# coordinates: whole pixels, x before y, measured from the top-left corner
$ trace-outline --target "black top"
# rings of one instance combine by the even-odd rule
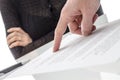
[[[59,18],[60,12],[66,1],[67,0],[0,0],[0,9],[2,14],[3,20],[4,21],[6,30],[12,27],[20,27],[26,32],[27,32],[32,39],[33,41],[34,42],[30,44],[25,47],[16,47],[9,50],[11,50],[13,55],[15,58],[16,59],[35,49],[39,47],[52,40],[53,40],[54,34],[54,30],[56,26],[57,22]],[[99,15],[103,14],[102,11],[101,7],[97,13],[99,13]]]

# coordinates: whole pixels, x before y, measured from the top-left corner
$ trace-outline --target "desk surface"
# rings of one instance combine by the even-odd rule
[[[51,66],[49,67],[47,66],[47,67],[45,67],[47,65],[41,67],[41,65],[39,65],[39,62],[44,55],[45,57],[48,58],[46,57],[46,54],[47,56],[52,55],[47,53],[47,52],[43,53],[43,55],[38,56],[38,54],[37,55],[38,57],[32,60],[31,62],[18,69],[18,70],[14,71],[8,77],[20,76],[26,74],[27,75],[28,74],[44,73],[48,71],[49,72],[49,71],[51,72],[50,70],[47,69],[51,69],[53,71],[55,68],[52,67],[59,67],[61,65],[61,63],[55,66]],[[109,56],[109,58],[104,58],[105,59],[111,60],[110,62],[112,61],[112,62],[117,61],[119,57],[119,55],[117,55],[118,53],[114,54],[112,57]],[[113,22],[110,25],[112,25],[112,26],[118,26],[119,27],[120,24],[120,20]],[[69,66],[71,65],[68,66],[68,65],[66,66],[66,64],[62,64],[62,65],[65,65],[64,68],[61,68],[61,69],[59,68],[61,70],[62,69],[62,70],[67,69],[69,67],[70,68]],[[84,66],[86,66],[86,64],[85,65],[82,64],[83,66],[77,66],[77,68],[79,67],[80,68],[81,67],[81,69],[80,70],[87,70],[85,68],[83,69]],[[39,51],[41,51],[41,48],[39,48],[31,53],[35,53],[36,52],[36,53],[39,53]],[[98,61],[96,60],[97,58],[94,57],[94,58],[92,57],[92,58],[91,57],[89,61],[91,60],[92,62],[94,60]],[[39,68],[39,71],[37,69],[35,70],[35,66],[36,66],[36,68],[40,66],[41,67],[41,69]],[[74,66],[71,67],[73,69]],[[112,55],[113,53],[109,54]],[[115,47],[118,47],[119,45]],[[60,56],[59,54],[57,56]],[[112,59],[114,57],[113,61]],[[40,60],[37,62],[37,60]],[[74,37],[75,39],[76,37]],[[48,52],[50,51],[48,50]],[[58,68],[56,68],[57,70]],[[35,71],[33,71],[34,69]],[[21,73],[22,71],[23,73]],[[117,58],[116,55],[117,55]],[[87,63],[88,64],[89,62]],[[96,64],[96,63],[93,63]],[[32,66],[29,66],[32,65]],[[116,25],[116,24],[118,24]],[[105,61],[103,60],[103,61]],[[40,62],[40,63],[42,63]],[[109,63],[107,62],[107,63]],[[34,65],[35,64],[35,66]],[[36,65],[36,64],[38,64]],[[42,71],[42,70],[44,70]],[[117,29],[116,29],[117,30]],[[68,39],[68,38],[67,39]],[[64,41],[63,41],[64,42]],[[49,43],[50,44],[50,43]],[[118,48],[117,48],[118,49]],[[41,57],[40,57],[41,56]],[[54,58],[55,59],[55,58]],[[36,62],[37,62],[37,63]],[[97,62],[98,63],[98,62]],[[72,65],[73,65],[73,64]],[[92,64],[93,65],[93,64]],[[87,65],[88,66],[88,65]],[[66,67],[65,66],[66,66]],[[32,73],[31,72],[32,72]]]
[[[81,45],[80,43],[78,44],[74,44],[77,43],[77,41],[71,44],[68,42],[67,44],[66,41],[66,40],[71,39],[70,42],[72,41],[75,41],[75,39],[78,39],[78,36],[76,36],[72,35],[72,39],[71,36],[66,38],[66,39],[63,40],[63,45],[64,43],[63,47],[68,44],[72,45],[72,46],[65,49],[58,52],[60,54],[51,54],[50,48],[49,50],[45,52],[41,55],[34,59],[30,62],[14,72],[8,77],[10,77],[22,75],[35,74],[40,73],[53,72],[66,70],[70,69],[79,68],[85,68],[89,66],[98,65],[114,62],[116,62],[119,58],[120,56],[118,51],[118,49],[116,53],[112,53],[111,50],[116,51],[116,48],[117,47],[119,46],[120,46],[120,45],[115,45],[116,47],[114,47],[115,49],[111,49],[107,52],[106,53],[104,56],[101,55],[91,54],[88,56],[90,57],[83,60],[80,62],[78,62],[79,61],[81,61],[77,58],[76,60],[74,57],[75,61],[75,63],[70,61],[70,64],[69,61],[63,61],[62,59],[68,56],[68,55],[72,55],[71,51],[72,52],[77,51],[77,50],[76,46],[77,47]],[[109,24],[107,24],[104,26],[102,27],[106,27],[106,28],[108,32],[110,30],[109,34],[110,32],[111,34],[111,28],[114,31],[119,30],[120,26],[119,27],[120,23],[120,20],[113,22]],[[90,37],[94,37],[94,33],[93,36],[88,37],[87,39],[91,40],[92,38]],[[94,48],[90,50],[89,51],[95,50],[94,49]],[[63,52],[68,51],[68,50],[70,51],[66,53]],[[64,53],[64,54],[61,55],[61,53]],[[107,35],[109,36],[112,34],[108,35],[110,34]],[[103,31],[102,34],[104,34]],[[120,42],[118,42],[119,44],[120,44]],[[98,36],[97,34],[96,36]],[[85,42],[85,39],[84,40]],[[74,48],[73,46],[74,45]],[[77,61],[77,63],[76,62]]]

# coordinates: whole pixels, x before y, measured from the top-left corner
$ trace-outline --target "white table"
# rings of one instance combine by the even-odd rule
[[[95,72],[83,69],[75,69],[73,70],[63,71],[50,73],[40,74],[33,74],[33,75],[36,80],[41,80],[39,79],[44,80],[101,80],[101,77],[99,72]],[[26,59],[31,59],[36,58],[34,57],[41,55],[37,53],[42,53],[50,47],[51,47],[51,46],[53,43],[53,41],[39,48],[24,56],[16,60],[19,62],[24,61],[28,60]],[[104,15],[102,16],[96,21],[95,25],[100,25],[108,22],[107,21],[106,15]]]

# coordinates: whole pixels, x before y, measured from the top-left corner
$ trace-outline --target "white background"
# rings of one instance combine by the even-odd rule
[[[16,63],[14,59],[7,46],[5,35],[5,31],[1,16],[0,14],[0,55],[1,53],[0,58],[0,70],[1,70],[15,63]],[[119,10],[120,6],[120,1],[118,0],[101,0],[101,3],[105,14],[107,14],[107,15],[109,22],[119,19],[120,19],[120,8]],[[103,80],[120,80],[120,76],[114,74],[102,73],[102,76]],[[5,79],[8,80],[26,80],[26,79],[30,80],[34,80],[32,76],[22,76],[24,77],[20,77],[9,79]]]

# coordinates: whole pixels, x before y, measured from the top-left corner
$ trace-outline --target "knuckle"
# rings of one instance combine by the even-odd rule
[[[14,40],[17,40],[18,38],[16,36],[12,39]]]
[[[13,34],[13,36],[16,36],[17,34],[16,30]]]
[[[67,18],[65,17],[69,15],[66,14],[68,14],[65,8],[64,7],[61,11],[61,18]]]
[[[20,45],[20,42],[17,41],[15,45]]]
[[[28,33],[24,32],[24,35],[29,36]]]
[[[18,27],[17,30],[20,31],[21,29],[22,28]]]
[[[61,13],[65,13],[66,9],[64,6],[61,11]]]

